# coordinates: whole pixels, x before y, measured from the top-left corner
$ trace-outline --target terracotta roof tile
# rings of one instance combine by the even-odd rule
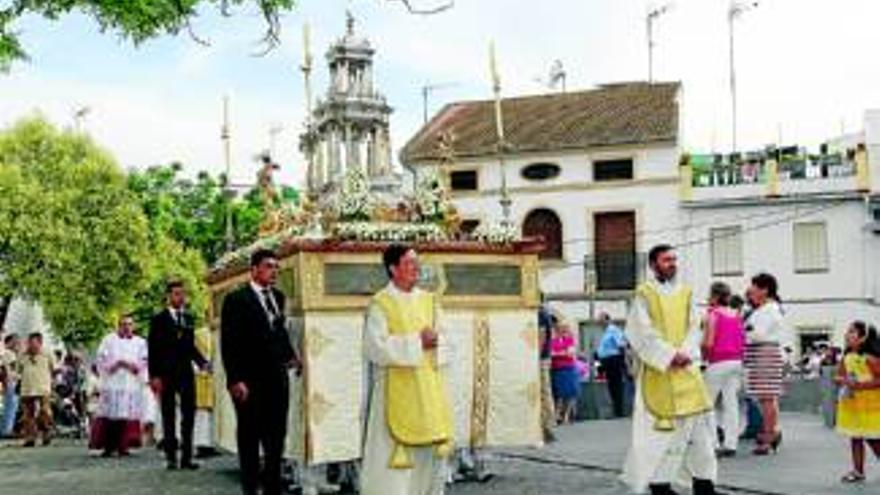
[[[658,83],[635,82],[603,85],[593,90],[502,99],[506,140],[515,152],[552,151],[570,149],[584,149],[596,146],[645,143],[678,140],[678,96],[680,82]],[[437,147],[438,137],[450,130],[454,136],[454,150],[457,157],[473,157],[495,154],[497,143],[493,100],[453,102],[446,106],[407,143],[401,152],[401,161],[406,164],[437,159],[439,155]]]

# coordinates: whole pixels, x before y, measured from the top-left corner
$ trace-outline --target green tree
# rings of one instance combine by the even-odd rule
[[[208,290],[205,280],[206,266],[199,251],[185,247],[180,243],[164,234],[155,231],[150,233],[154,240],[152,244],[154,254],[146,279],[146,284],[136,295],[132,311],[139,326],[145,330],[141,333],[146,334],[146,327],[151,317],[166,304],[166,283],[171,280],[181,280],[188,291],[188,308],[196,318],[198,323],[206,313],[209,301]]]
[[[266,23],[266,28],[261,40],[264,48],[263,53],[270,51],[280,43],[281,15],[294,9],[297,0],[11,0],[5,8],[0,2],[0,71],[8,70],[12,62],[27,59],[27,53],[14,27],[15,21],[26,15],[35,15],[54,21],[66,14],[76,12],[88,15],[98,23],[102,31],[111,31],[137,45],[149,39],[165,34],[177,35],[182,31],[187,32],[192,39],[201,44],[209,43],[196,35],[189,21],[198,15],[198,9],[205,6],[218,8],[224,16],[230,16],[232,7],[246,5],[256,6]],[[409,13],[424,15],[440,13],[452,7],[455,0],[447,0],[440,4],[430,2],[426,9],[413,0],[387,0],[401,3]]]
[[[254,5],[259,9],[268,25],[262,39],[268,50],[279,43],[280,15],[295,8],[295,0],[11,0],[11,4],[4,2],[8,6],[0,9],[0,70],[8,69],[11,62],[27,59],[27,53],[15,31],[14,22],[25,15],[35,15],[54,21],[66,14],[77,12],[90,16],[98,23],[102,31],[111,31],[136,45],[155,37],[165,34],[175,35],[184,30],[199,42],[205,43],[194,34],[189,21],[196,16],[198,8],[203,5],[216,6],[227,16],[233,6]]]
[[[17,294],[36,300],[42,307],[57,336],[67,343],[92,343],[112,325],[119,312],[131,309],[136,294],[147,285],[152,259],[149,225],[140,207],[127,187],[126,178],[109,153],[99,147],[86,136],[59,131],[40,116],[23,119],[0,134],[0,286],[0,294]]]
[[[200,172],[193,181],[180,176],[183,167],[177,163],[165,166],[154,166],[142,171],[130,171],[128,182],[130,190],[136,194],[153,230],[173,238],[187,248],[198,250],[207,264],[211,264],[227,251],[227,211],[231,214],[233,233],[233,249],[251,244],[257,239],[258,229],[264,211],[258,195],[253,189],[240,199],[231,199],[224,191],[225,177],[221,175],[215,178],[206,172]],[[294,189],[288,196],[297,197]]]

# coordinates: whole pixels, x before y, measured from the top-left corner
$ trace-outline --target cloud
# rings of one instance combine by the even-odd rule
[[[193,169],[223,170],[220,130],[222,94],[232,93],[234,179],[251,182],[257,167],[252,156],[269,145],[268,126],[277,121],[285,126],[277,145],[285,181],[302,180],[304,161],[297,151],[297,137],[303,121],[304,93],[299,65],[302,59],[301,24],[311,23],[315,96],[323,95],[327,86],[326,47],[344,33],[344,9],[352,7],[358,20],[357,31],[369,37],[376,50],[376,82],[395,110],[391,120],[393,144],[398,150],[422,123],[421,86],[427,83],[458,82],[456,86],[433,92],[429,101],[431,114],[451,100],[490,98],[487,44],[495,39],[505,96],[546,91],[534,79],[545,74],[555,58],[564,61],[570,90],[584,89],[606,82],[647,78],[646,0],[492,0],[457,1],[454,10],[431,17],[409,15],[397,2],[364,0],[360,2],[303,2],[283,20],[283,45],[262,59],[249,56],[265,26],[257,15],[246,11],[229,20],[208,12],[194,24],[199,34],[213,43],[208,49],[182,36],[153,41],[137,50],[94,32],[92,23],[59,23],[56,30],[39,30],[41,23],[31,23],[28,38],[35,62],[0,78],[0,124],[6,124],[37,108],[59,123],[70,126],[74,109],[81,104],[93,107],[85,126],[97,140],[112,150],[126,167],[180,160]],[[815,143],[840,131],[842,121],[849,132],[860,127],[864,109],[880,106],[880,65],[873,63],[871,47],[880,45],[880,33],[872,24],[880,15],[880,2],[869,0],[840,0],[836,2],[804,2],[800,0],[762,0],[760,7],[742,17],[736,24],[739,126],[739,143],[752,148],[776,140],[781,130],[785,142]],[[726,149],[730,140],[727,0],[676,0],[676,8],[656,22],[655,72],[658,79],[684,82],[684,147],[695,150]]]
[[[122,167],[141,168],[151,165],[179,161],[185,165],[187,173],[194,174],[201,169],[217,173],[225,169],[220,137],[222,114],[222,94],[203,95],[198,100],[154,86],[122,86],[39,79],[29,74],[0,79],[0,91],[5,97],[0,102],[0,125],[5,126],[37,109],[58,125],[69,127],[73,125],[73,113],[79,106],[89,106],[91,110],[82,127],[99,143],[114,153]],[[296,121],[300,118],[295,109],[267,112],[273,106],[256,95],[236,97],[233,92],[232,106],[232,143],[233,181],[252,184],[257,168],[254,156],[269,145],[268,126],[276,120]],[[295,137],[288,128],[279,138],[279,162],[287,164],[300,163],[295,152]],[[280,176],[287,181],[298,181],[302,171],[288,169]]]

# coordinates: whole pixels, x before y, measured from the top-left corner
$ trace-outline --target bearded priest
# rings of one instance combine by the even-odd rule
[[[700,320],[691,289],[677,280],[677,256],[672,245],[657,245],[649,251],[650,278],[637,288],[626,326],[626,338],[639,360],[631,443],[624,468],[623,478],[633,492],[655,495],[676,495],[672,484],[691,484],[694,495],[720,495],[715,490],[717,470],[713,438],[714,432],[710,426],[711,402],[699,368],[701,339]]]

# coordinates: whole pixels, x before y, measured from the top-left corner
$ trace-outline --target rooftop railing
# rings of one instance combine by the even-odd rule
[[[755,185],[767,195],[772,196],[828,187],[833,189],[846,188],[856,190],[869,190],[867,153],[863,145],[843,152],[828,153],[825,149],[820,155],[812,155],[799,148],[727,155],[714,154],[694,155],[683,155],[680,164],[682,198],[686,200],[693,199],[694,190],[726,188],[733,186],[753,186],[747,190],[755,194]],[[829,180],[825,187],[821,185],[825,180]],[[806,185],[796,185],[802,181]],[[816,183],[810,186],[807,182]]]

